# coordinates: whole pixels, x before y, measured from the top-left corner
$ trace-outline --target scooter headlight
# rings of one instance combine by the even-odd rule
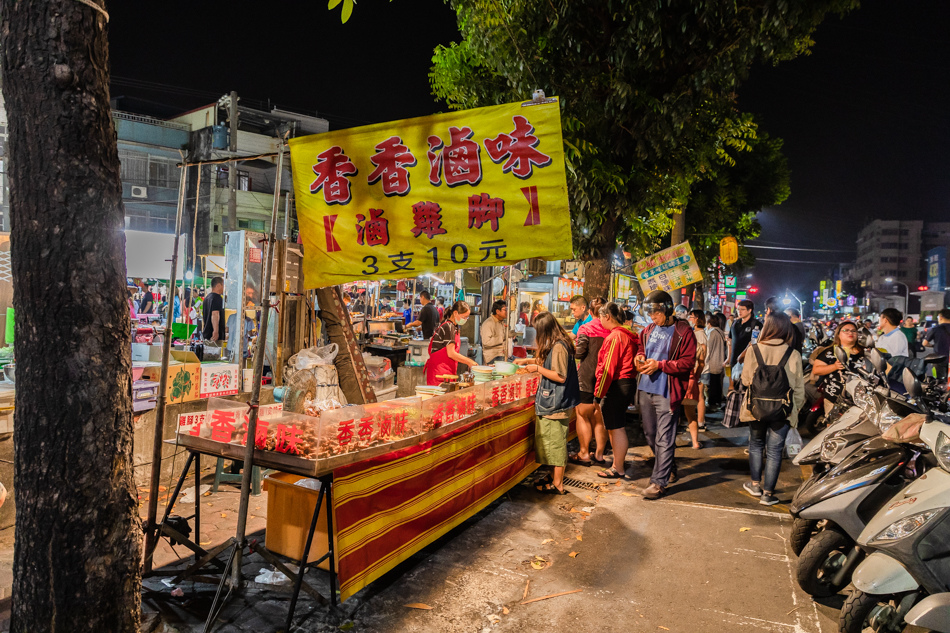
[[[821,453],[820,454],[822,461],[830,462],[837,453],[841,449],[848,444],[847,440],[839,437],[827,439],[822,443]]]
[[[950,471],[950,438],[945,433],[941,431],[938,436],[934,449],[934,454],[937,459],[940,466],[945,470]]]
[[[920,513],[903,518],[891,524],[876,536],[870,540],[869,544],[877,544],[899,540],[910,536],[915,533],[933,518],[939,514],[939,510],[931,510]]]
[[[882,433],[886,432],[893,425],[904,417],[895,412],[888,406],[884,405],[881,409],[876,420],[878,427]]]

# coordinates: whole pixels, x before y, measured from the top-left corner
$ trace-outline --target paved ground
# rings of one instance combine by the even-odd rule
[[[798,590],[793,578],[795,559],[786,545],[791,523],[784,504],[767,509],[740,489],[748,474],[745,428],[730,430],[711,424],[702,450],[677,449],[681,479],[664,499],[649,503],[637,494],[649,478],[648,449],[632,434],[634,444],[628,455],[635,484],[603,482],[593,468],[569,467],[569,496],[540,496],[525,482],[445,538],[420,553],[331,613],[302,593],[294,632],[354,631],[372,633],[438,632],[443,633],[635,631],[833,633],[842,596],[819,605]],[[188,633],[201,631],[216,589],[210,584],[183,582],[178,597],[158,578],[145,581],[143,633]],[[286,588],[252,582],[227,602],[214,631],[233,633],[283,631],[290,594]],[[206,548],[232,537],[238,500],[237,486],[225,484],[217,494],[201,496],[202,520],[201,542]],[[12,530],[0,532],[0,591],[9,592]],[[263,539],[267,494],[252,498],[249,526],[253,538]],[[777,495],[786,502],[801,480],[801,472],[785,463]],[[156,566],[167,571],[186,550],[163,543],[156,554]],[[253,554],[244,562],[245,577],[252,579],[270,566]],[[323,573],[310,573],[309,581],[326,595],[329,585]],[[175,512],[190,517],[194,503],[186,498]],[[575,592],[527,604],[526,600],[571,591]],[[214,471],[206,470],[202,482],[210,484]],[[163,482],[163,499],[174,482]],[[680,436],[680,447],[689,446],[686,434]],[[409,603],[432,608],[410,608]]]

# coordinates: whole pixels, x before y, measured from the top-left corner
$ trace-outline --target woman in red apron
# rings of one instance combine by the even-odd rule
[[[440,385],[443,381],[437,376],[448,375],[457,375],[457,364],[462,363],[471,367],[477,364],[474,360],[459,354],[460,343],[459,328],[468,320],[471,310],[467,303],[463,301],[458,301],[445,311],[443,322],[433,335],[429,345],[429,356],[424,368],[427,385]]]

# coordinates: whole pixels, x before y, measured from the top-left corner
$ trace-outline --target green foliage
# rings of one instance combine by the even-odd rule
[[[714,262],[719,252],[719,241],[728,234],[736,237],[740,244],[740,261],[734,267],[740,268],[750,265],[754,258],[741,244],[758,236],[760,232],[760,226],[755,216],[763,207],[780,204],[790,195],[790,174],[785,157],[781,151],[782,141],[761,133],[756,139],[749,139],[743,148],[734,148],[723,166],[711,171],[693,185],[686,211],[686,232],[701,268],[706,271]]]
[[[757,132],[751,117],[737,111],[735,90],[754,63],[775,63],[807,52],[813,31],[829,12],[844,12],[858,5],[856,0],[826,0],[806,2],[733,0],[451,0],[464,41],[435,49],[430,77],[433,93],[454,109],[465,109],[527,99],[535,87],[561,99],[565,154],[575,241],[579,257],[605,257],[620,241],[637,256],[652,251],[671,230],[673,213],[688,208],[694,188],[706,179],[726,178],[722,168],[736,166],[742,153],[754,149]]]

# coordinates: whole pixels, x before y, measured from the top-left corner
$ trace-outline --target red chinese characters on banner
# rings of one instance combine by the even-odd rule
[[[379,437],[384,437],[392,435],[392,416],[388,414],[384,414],[378,417],[378,421]]]
[[[540,382],[540,378],[536,376],[532,376],[527,379],[525,383],[526,391],[526,397],[531,397],[535,396],[539,387]]]
[[[382,217],[384,210],[380,209],[369,209],[370,214],[368,219],[364,214],[357,214],[357,241],[359,245],[377,246],[378,245],[388,245],[390,240],[388,222],[388,220]]]
[[[406,426],[408,422],[408,413],[404,410],[403,410],[396,413],[393,420],[393,433],[397,436],[402,437],[406,432]]]
[[[500,385],[492,385],[490,395],[490,401],[491,407],[496,407],[503,403],[502,402],[503,395],[501,392]]]
[[[237,413],[233,410],[216,410],[212,412],[211,429],[211,439],[215,441],[227,443],[231,441]]]
[[[372,417],[365,417],[360,419],[358,427],[358,437],[361,442],[368,442],[372,439],[374,428],[374,421]]]
[[[318,161],[312,168],[317,177],[310,185],[310,192],[315,194],[322,190],[325,202],[329,205],[336,204],[347,205],[351,199],[350,183],[348,177],[357,175],[358,171],[355,165],[344,153],[341,147],[334,146],[317,155]]]
[[[458,399],[454,398],[450,398],[445,405],[445,417],[446,423],[450,423],[455,421],[461,417],[457,415],[457,411]]]
[[[418,238],[423,232],[428,238],[432,239],[435,235],[445,234],[448,232],[442,226],[442,222],[441,207],[436,203],[427,201],[423,201],[413,205],[413,227],[411,231],[414,236]]]
[[[461,406],[462,412],[464,416],[469,416],[475,414],[476,400],[476,394],[467,394],[461,398]]]
[[[469,126],[460,127],[449,127],[450,145],[446,148],[441,137],[432,135],[428,139],[429,149],[427,153],[429,164],[429,183],[440,187],[443,175],[446,183],[450,188],[461,184],[478,185],[482,179],[482,173],[480,159],[480,149],[479,144],[472,140],[473,131]]]
[[[339,422],[337,432],[337,442],[340,447],[347,447],[354,436],[354,424],[355,420],[345,420]]]
[[[410,175],[407,168],[417,165],[416,159],[399,136],[393,136],[383,141],[375,146],[376,154],[369,159],[376,166],[368,178],[368,184],[374,184],[381,181],[382,189],[385,196],[404,196],[410,192]]]
[[[301,440],[302,430],[294,424],[290,425],[278,424],[275,442],[275,451],[290,454],[298,454],[297,445]]]
[[[499,228],[499,219],[504,216],[504,200],[490,197],[486,192],[479,195],[474,195],[469,197],[469,220],[468,227],[477,229],[482,227],[486,223],[490,225],[492,231],[497,232]]]
[[[502,169],[504,173],[511,173],[522,179],[530,178],[533,172],[533,166],[546,167],[552,163],[552,158],[535,149],[541,141],[534,135],[534,128],[524,116],[518,115],[513,117],[514,129],[511,133],[503,133],[492,139],[486,139],[484,143],[486,151],[493,162],[498,163],[505,161]]]
[[[269,427],[269,421],[258,419],[255,432],[255,447],[260,450],[265,450],[267,447],[267,439]],[[246,436],[244,443],[246,442]]]

